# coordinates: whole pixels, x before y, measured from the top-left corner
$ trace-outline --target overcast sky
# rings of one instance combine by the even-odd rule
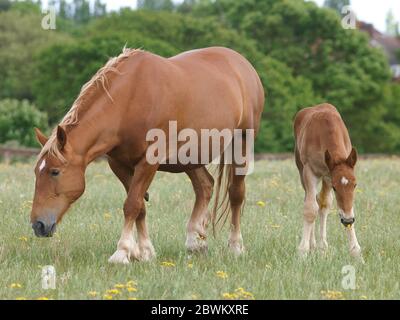
[[[351,0],[352,6],[357,15],[358,19],[374,24],[377,29],[381,31],[385,31],[385,23],[387,12],[392,9],[396,18],[396,20],[400,21],[400,0]],[[122,7],[127,7],[136,8],[136,0],[103,0],[102,2],[107,4],[107,10],[117,10]],[[322,5],[325,0],[310,0]],[[42,3],[46,6],[48,0],[42,0]],[[173,0],[177,3],[182,2],[182,0]]]

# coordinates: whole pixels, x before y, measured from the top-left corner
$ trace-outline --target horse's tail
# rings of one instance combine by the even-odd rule
[[[221,229],[225,224],[228,218],[230,210],[229,195],[229,189],[232,183],[233,173],[233,164],[224,164],[224,156],[222,153],[221,157],[220,162],[217,167],[217,177],[214,202],[213,205],[212,214],[211,218],[214,237],[216,234],[216,228],[219,223],[222,222]]]

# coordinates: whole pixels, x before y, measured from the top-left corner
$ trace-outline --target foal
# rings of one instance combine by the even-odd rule
[[[335,194],[341,222],[345,227],[349,238],[350,252],[352,256],[360,256],[361,249],[356,237],[355,229],[353,225],[355,220],[353,206],[356,183],[354,168],[357,161],[357,152],[352,146],[347,129],[340,115],[334,106],[327,104],[306,108],[298,112],[294,121],[295,147],[295,158],[303,187],[305,191],[303,236],[299,248],[300,254],[304,255],[316,246],[314,229],[317,213],[320,217],[320,247],[325,250],[328,246],[326,235],[326,227],[327,217],[333,201],[332,188]],[[322,180],[322,190],[317,194],[317,185]]]

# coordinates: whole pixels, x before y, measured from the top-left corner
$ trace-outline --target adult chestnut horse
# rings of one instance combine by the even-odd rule
[[[264,91],[256,71],[244,57],[232,50],[220,47],[213,47],[186,52],[167,59],[142,50],[124,49],[120,56],[111,59],[84,87],[70,110],[48,139],[36,129],[37,140],[43,145],[35,170],[36,178],[35,192],[31,216],[32,227],[37,236],[51,236],[67,209],[85,192],[85,168],[98,156],[107,155],[110,167],[125,187],[127,196],[124,206],[124,226],[116,251],[108,261],[115,263],[128,263],[131,259],[148,260],[154,256],[154,250],[148,235],[145,219],[146,212],[143,199],[157,171],[184,172],[189,176],[194,188],[196,199],[192,214],[187,226],[187,248],[192,251],[205,249],[206,225],[209,217],[208,206],[212,193],[214,181],[202,162],[198,164],[167,163],[150,163],[146,156],[148,148],[154,143],[147,141],[146,136],[150,129],[163,129],[168,139],[169,121],[176,121],[178,131],[188,127],[199,134],[202,129],[253,130],[257,133],[264,102]],[[240,228],[240,214],[245,194],[245,175],[237,175],[234,169],[238,163],[226,164],[221,162],[219,173],[217,191],[224,190],[230,201],[232,226],[229,243],[234,252],[239,253],[243,250]],[[133,228],[136,223],[138,244],[133,236]],[[222,147],[219,155],[223,159],[224,151]],[[224,171],[228,179],[223,179]]]
[[[326,227],[327,217],[333,201],[332,188],[335,193],[341,221],[346,227],[350,245],[350,253],[355,256],[359,256],[361,251],[353,224],[355,220],[354,215],[354,192],[356,185],[354,170],[357,160],[357,154],[356,149],[352,147],[348,131],[339,113],[333,105],[326,104],[303,109],[297,113],[294,121],[295,147],[295,157],[302,184],[305,191],[303,236],[299,248],[300,253],[304,255],[311,249],[315,248],[316,244],[314,229],[317,213],[320,217],[320,245],[322,249],[326,249],[328,245],[326,237]],[[317,194],[317,184],[322,179],[322,190]]]

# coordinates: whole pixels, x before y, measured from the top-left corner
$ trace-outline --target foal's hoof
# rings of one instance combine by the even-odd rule
[[[303,259],[307,258],[307,257],[309,254],[310,250],[305,248],[299,247],[298,249],[298,253],[299,257]]]
[[[357,261],[363,263],[361,264],[365,264],[365,262],[362,256],[361,252],[361,248],[358,246],[354,246],[356,247],[351,248],[350,253],[350,255],[356,259]]]
[[[110,263],[117,264],[129,264],[130,261],[128,252],[124,250],[118,250],[109,258],[108,262]]]

